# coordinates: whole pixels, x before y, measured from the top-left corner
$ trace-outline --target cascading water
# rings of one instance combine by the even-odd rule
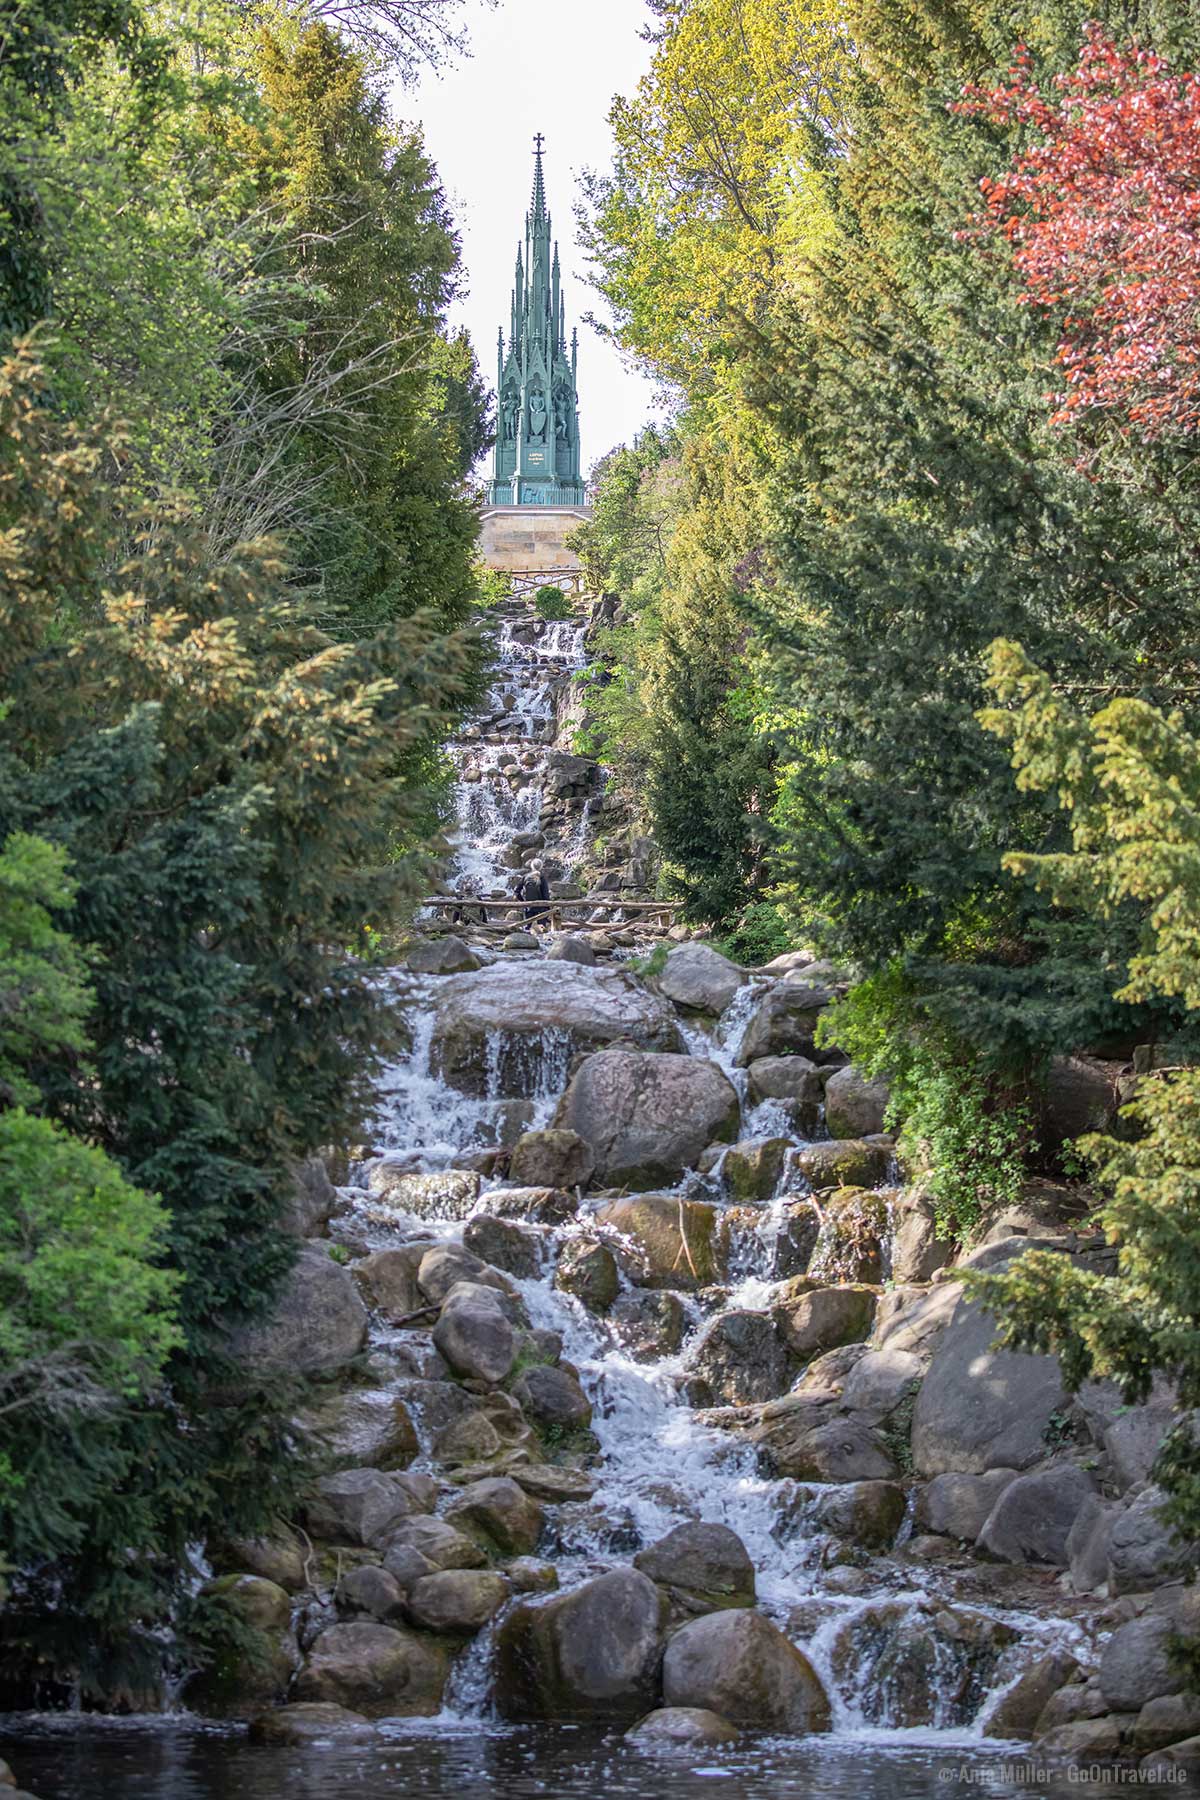
[[[547,753],[555,741],[563,685],[583,667],[585,626],[577,620],[544,622],[518,610],[501,615],[494,637],[494,676],[478,716],[447,748],[456,770],[451,882],[481,896],[503,892],[519,864],[512,857],[515,840],[538,833],[542,824]],[[560,848],[567,868],[579,862],[586,848],[586,811],[581,805],[575,825]]]
[[[672,1350],[638,1347],[555,1281],[555,1263],[575,1240],[621,1242],[597,1220],[597,1203],[579,1197],[575,1215],[541,1227],[541,1268],[509,1278],[531,1330],[556,1334],[591,1403],[595,1449],[578,1472],[582,1497],[549,1507],[542,1550],[553,1558],[561,1590],[623,1562],[679,1524],[701,1520],[731,1527],[755,1566],[759,1608],[803,1646],[832,1700],[832,1736],[758,1743],[753,1750],[694,1753],[669,1769],[629,1747],[618,1766],[572,1736],[565,1752],[543,1738],[521,1753],[491,1715],[496,1620],[457,1652],[437,1717],[385,1722],[370,1757],[326,1748],[322,1783],[376,1800],[418,1790],[436,1800],[468,1791],[586,1797],[605,1786],[637,1800],[694,1800],[714,1776],[732,1777],[747,1800],[806,1794],[857,1800],[864,1790],[909,1800],[941,1758],[979,1744],[983,1704],[1012,1681],[1033,1650],[1072,1645],[1074,1628],[1043,1613],[976,1603],[964,1632],[932,1569],[918,1588],[903,1563],[838,1561],[819,1511],[834,1489],[765,1475],[748,1440],[709,1422],[688,1403],[695,1343],[713,1321],[772,1303],[788,1216],[811,1204],[795,1158],[806,1142],[783,1101],[753,1098],[737,1053],[769,978],[744,980],[716,1025],[679,1020],[685,1050],[724,1072],[738,1094],[741,1138],[787,1140],[774,1189],[750,1209],[729,1202],[721,1157],[704,1174],[689,1172],[667,1196],[705,1198],[729,1225],[725,1289],[677,1295],[681,1332]],[[444,1076],[439,1050],[442,1002],[458,977],[388,975],[410,1045],[380,1076],[370,1155],[353,1170],[331,1229],[337,1255],[460,1241],[470,1215],[504,1214],[503,1158],[520,1133],[550,1123],[579,1044],[563,1025],[488,1028],[468,1093]],[[543,824],[543,782],[565,680],[583,661],[581,628],[506,616],[500,627],[498,672],[483,714],[452,749],[459,769],[455,873],[485,892],[511,878],[513,838]],[[169,1756],[137,1792],[152,1800],[229,1800],[246,1789],[267,1800],[309,1791],[307,1770],[275,1750],[243,1768],[223,1739],[203,1734],[182,1777]],[[410,1470],[444,1477],[417,1398],[439,1362],[420,1313],[398,1327],[373,1316],[369,1349],[370,1382],[359,1397],[383,1415],[397,1399],[413,1411],[423,1442]],[[128,1752],[110,1763],[92,1739],[82,1786],[49,1732],[32,1769],[46,1768],[50,1800],[113,1800],[128,1793]],[[443,1175],[454,1200],[406,1214],[374,1181],[375,1168],[432,1175],[465,1167],[486,1170],[479,1199],[464,1206],[453,1175]],[[530,967],[571,967],[482,949],[484,968],[517,993]],[[583,849],[584,806],[559,841]],[[633,977],[604,975],[615,1003]]]
[[[739,1534],[756,1568],[760,1607],[784,1629],[798,1609],[806,1609],[806,1650],[831,1693],[836,1730],[894,1733],[898,1742],[910,1742],[912,1731],[900,1729],[902,1677],[883,1668],[888,1626],[899,1620],[918,1636],[940,1605],[934,1589],[912,1589],[911,1574],[897,1570],[878,1590],[842,1592],[824,1562],[829,1541],[814,1518],[814,1489],[801,1482],[763,1476],[750,1445],[698,1417],[685,1399],[690,1350],[700,1329],[720,1314],[764,1304],[773,1291],[774,1248],[782,1212],[800,1191],[790,1158],[784,1162],[775,1194],[758,1208],[754,1228],[741,1231],[730,1267],[731,1286],[714,1311],[683,1295],[688,1324],[680,1349],[649,1361],[635,1358],[612,1326],[554,1283],[552,1254],[539,1275],[513,1278],[532,1328],[557,1333],[593,1405],[592,1430],[600,1448],[588,1472],[596,1487],[589,1501],[561,1507],[553,1531],[553,1553],[563,1588],[623,1559],[686,1521],[720,1522]],[[414,1049],[381,1086],[378,1143],[390,1156],[402,1150],[415,1168],[436,1169],[472,1147],[494,1142],[494,1111],[513,1104],[514,1085],[534,1096],[530,1120],[545,1124],[566,1081],[569,1049],[560,1039],[532,1051],[539,1068],[518,1082],[502,1078],[500,1055],[491,1053],[486,1093],[474,1098],[457,1094],[428,1071],[433,998],[428,983],[413,1007]],[[926,1672],[934,1695],[921,1741],[971,1740],[982,1703],[1014,1676],[1012,1655],[997,1654],[970,1683],[957,1648],[932,1630]],[[740,1088],[746,1127],[796,1136],[777,1102],[750,1107],[736,1051],[764,983],[748,981],[713,1031],[685,1025],[689,1050],[723,1067]],[[364,1220],[352,1204],[340,1228],[359,1243],[377,1249],[411,1235],[460,1234],[463,1220],[392,1217],[384,1228]],[[1004,1638],[1030,1645],[1061,1644],[1070,1634],[1058,1620],[981,1608]],[[470,1651],[469,1672],[454,1683],[451,1705],[456,1716],[488,1709],[487,1633]],[[598,1235],[594,1208],[584,1200],[574,1218],[555,1227],[554,1249]],[[719,1193],[719,1167],[706,1180],[688,1176],[677,1191]],[[487,1214],[500,1190],[487,1183],[474,1211]],[[853,1662],[846,1662],[847,1643],[857,1646]]]

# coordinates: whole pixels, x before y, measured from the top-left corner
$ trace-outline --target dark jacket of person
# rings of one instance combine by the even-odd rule
[[[527,902],[540,902],[541,904],[527,905],[525,909],[525,918],[527,922],[542,920],[549,916],[549,910],[545,903],[551,899],[549,883],[544,873],[530,873],[521,884],[520,897]]]

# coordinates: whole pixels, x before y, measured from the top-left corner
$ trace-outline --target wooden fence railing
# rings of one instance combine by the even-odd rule
[[[636,925],[652,926],[664,931],[674,924],[680,902],[664,900],[628,900],[618,892],[609,891],[573,898],[529,901],[514,897],[499,899],[478,899],[472,896],[434,895],[421,902],[422,909],[430,909],[453,923],[462,923],[486,929],[507,930],[525,921],[527,909],[537,907],[549,913],[553,927],[559,930],[564,923],[584,925],[591,931],[614,932]],[[606,923],[593,917],[598,910],[624,915]]]

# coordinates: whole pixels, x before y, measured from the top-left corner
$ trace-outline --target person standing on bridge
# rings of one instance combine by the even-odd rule
[[[549,925],[551,920],[550,908],[546,903],[551,899],[550,887],[544,871],[544,864],[540,858],[535,858],[530,865],[530,869],[521,886],[521,897],[527,904],[525,910],[525,921],[530,929],[536,931],[542,923]]]

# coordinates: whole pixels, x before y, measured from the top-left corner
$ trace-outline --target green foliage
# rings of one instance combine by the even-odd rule
[[[745,966],[758,967],[795,947],[794,932],[776,902],[764,899],[746,906],[731,928],[713,941],[714,947],[733,960]]]
[[[686,917],[713,922],[735,917],[761,884],[762,821],[773,791],[772,755],[758,725],[758,683],[747,665],[743,586],[754,577],[744,567],[755,527],[754,507],[712,440],[646,433],[631,450],[614,452],[598,479],[595,520],[575,538],[591,583],[602,588],[621,582],[622,609],[618,622],[596,636],[597,662],[588,679],[588,712],[577,741],[612,767],[616,784],[639,816],[647,817],[667,861],[667,886],[685,900]]]
[[[338,637],[363,637],[395,618],[430,609],[448,627],[464,624],[474,599],[477,514],[465,480],[490,438],[484,389],[467,338],[446,336],[446,310],[457,289],[458,242],[437,177],[416,132],[395,132],[361,59],[326,25],[309,24],[298,30],[261,33],[255,56],[265,102],[260,115],[236,140],[264,200],[287,221],[277,260],[278,275],[304,287],[291,330],[266,343],[257,374],[255,412],[265,439],[277,436],[287,478],[272,477],[273,495],[294,497],[286,515],[266,521],[271,529],[288,529],[296,572],[308,572],[322,623]],[[236,537],[248,535],[240,482],[234,494]],[[307,392],[312,405],[298,408],[293,397]]]
[[[0,1290],[0,1541],[15,1564],[79,1547],[83,1527],[74,1506],[82,1493],[93,1507],[101,1501],[111,1473],[108,1451],[124,1404],[148,1393],[180,1339],[172,1313],[179,1277],[159,1266],[169,1220],[158,1200],[130,1185],[109,1156],[23,1108],[38,1103],[40,1086],[64,1061],[86,1079],[84,1024],[91,1007],[83,955],[52,917],[70,907],[75,891],[61,850],[39,838],[16,832],[0,850]]]
[[[890,1083],[889,1125],[900,1125],[900,1150],[933,1205],[940,1235],[966,1240],[985,1211],[1015,1202],[1027,1176],[1026,1157],[1033,1131],[1030,1107],[1013,1084],[970,1043],[939,1027],[929,1016],[898,961],[859,984],[821,1018],[819,1041],[838,1044],[867,1078],[883,1077]]]
[[[83,1051],[84,1026],[91,1004],[84,957],[70,936],[55,924],[52,915],[69,907],[76,891],[66,872],[66,857],[62,850],[29,834],[15,833],[0,847],[0,1105],[33,1105],[39,1090],[29,1071],[49,1056]]]
[[[116,1160],[126,1179],[166,1202],[165,1265],[178,1278],[182,1339],[161,1389],[118,1418],[106,1442],[102,1502],[86,1458],[60,1470],[58,1535],[87,1545],[54,1568],[55,1613],[42,1614],[40,1586],[18,1592],[5,1626],[38,1639],[42,1655],[94,1682],[107,1657],[136,1650],[184,1580],[185,1549],[217,1526],[226,1534],[255,1530],[288,1501],[300,1472],[288,1393],[231,1391],[224,1347],[231,1326],[262,1311],[291,1260],[293,1244],[277,1227],[292,1161],[357,1134],[389,1025],[368,966],[341,951],[368,921],[383,926],[421,882],[421,857],[392,851],[415,837],[429,800],[418,774],[461,698],[473,651],[424,617],[398,623],[359,645],[337,644],[318,632],[263,549],[214,563],[194,522],[177,510],[152,509],[129,562],[119,559],[128,528],[100,471],[118,460],[112,440],[55,426],[40,404],[44,374],[27,350],[8,360],[0,394],[0,687],[9,703],[0,725],[0,832],[45,836],[70,856],[78,937],[96,949],[92,1070],[51,1059],[41,1086],[45,1113]]]
[[[562,621],[574,617],[574,610],[568,597],[562,588],[551,584],[544,584],[537,589],[533,596],[533,606],[538,617],[548,621]]]
[[[112,1471],[111,1448],[120,1428],[120,1402],[147,1395],[181,1339],[172,1314],[182,1277],[157,1265],[166,1239],[169,1220],[159,1200],[128,1184],[108,1155],[69,1136],[60,1126],[17,1109],[0,1113],[0,1535],[14,1563],[80,1549],[88,1534],[82,1507],[97,1509]]]
[[[1072,1264],[1065,1258],[1030,1251],[1010,1272],[979,1284],[998,1317],[1004,1343],[1059,1355],[1069,1387],[1106,1375],[1119,1383],[1126,1401],[1144,1400],[1157,1371],[1175,1380],[1182,1420],[1160,1452],[1155,1472],[1168,1497],[1166,1515],[1188,1541],[1200,1536],[1200,1449],[1188,1420],[1200,1394],[1200,1071],[1168,1068],[1143,1077],[1123,1114],[1129,1142],[1093,1135],[1079,1140],[1078,1151],[1093,1165],[1103,1200],[1093,1219],[1118,1248],[1115,1278]],[[1131,1000],[1169,995],[1194,1010],[1200,997],[1200,849],[1200,744],[1178,719],[1130,698],[1112,701],[1088,719],[1058,693],[1018,645],[1001,641],[992,648],[991,688],[1000,705],[984,713],[986,727],[1010,743],[1019,784],[1055,794],[1070,826],[1071,849],[1048,854],[1014,856],[1015,872],[1039,882],[1059,905],[1088,908],[1103,919],[1132,901],[1142,922],[1121,992]]]
[[[839,193],[836,230],[821,248],[803,295],[751,348],[778,437],[769,491],[779,580],[757,607],[787,778],[775,812],[777,879],[803,918],[824,917],[830,950],[875,970],[901,956],[932,1018],[985,1056],[1014,1064],[1145,1029],[1150,1021],[1113,1006],[1110,969],[1122,961],[1137,923],[1130,908],[1115,908],[1102,933],[1084,912],[1055,915],[1032,881],[1004,882],[1006,855],[1062,841],[1061,820],[1037,791],[1015,789],[999,749],[980,724],[984,651],[997,631],[1020,636],[1056,684],[1116,686],[1153,698],[1197,682],[1192,654],[1195,578],[1170,457],[1065,436],[1049,422],[1056,333],[1023,304],[1006,254],[983,254],[968,228],[982,179],[1006,164],[1014,132],[949,112],[964,82],[1006,65],[1016,38],[1027,34],[1038,70],[1047,80],[1075,58],[1087,11],[1067,0],[1046,7],[942,6],[935,0],[856,0],[849,12],[863,56],[850,161],[829,174]],[[1151,39],[1179,26],[1199,50],[1194,13],[1170,3],[1143,15]]]
[[[659,942],[647,957],[630,956],[626,965],[631,971],[643,977],[652,977],[662,973],[670,952],[670,946],[665,942]]]
[[[486,568],[481,563],[475,566],[475,605],[487,612],[512,598],[512,577],[501,571]]]

